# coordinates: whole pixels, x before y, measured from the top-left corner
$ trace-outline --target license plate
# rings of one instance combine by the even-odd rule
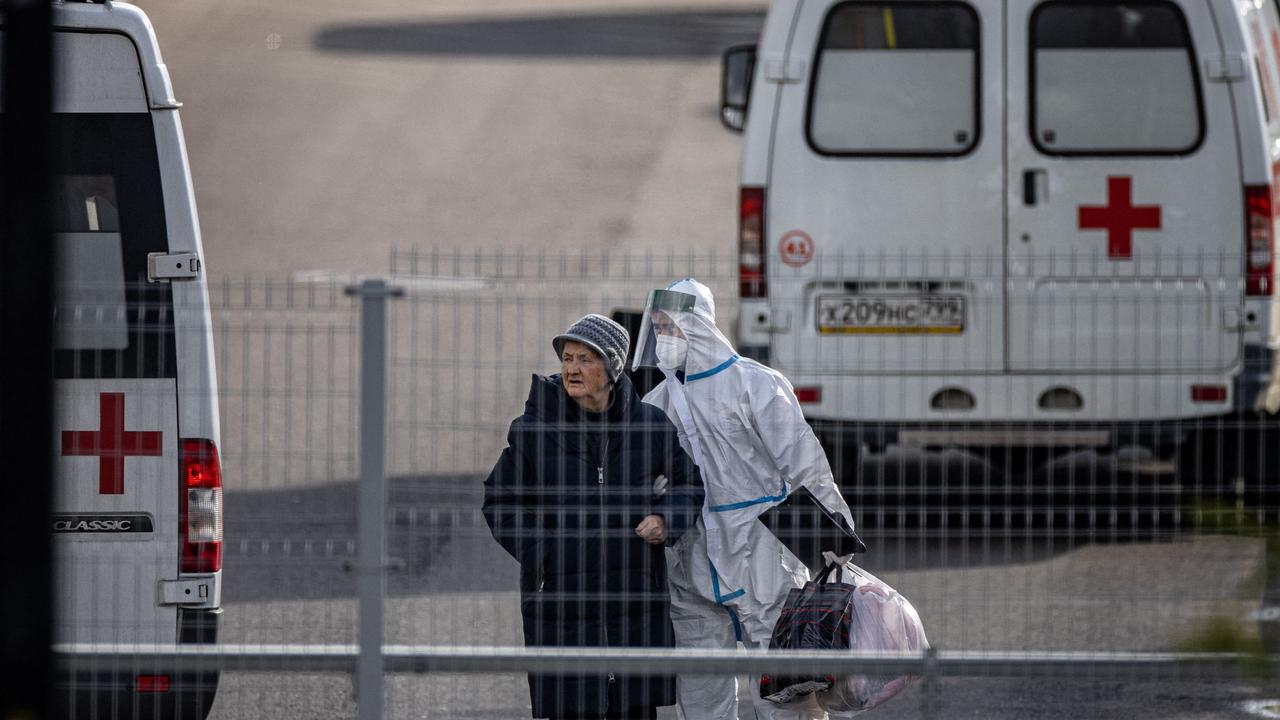
[[[957,296],[859,295],[855,296],[827,296],[817,298],[817,313],[818,331],[822,334],[959,334],[963,332],[965,319],[965,298]]]

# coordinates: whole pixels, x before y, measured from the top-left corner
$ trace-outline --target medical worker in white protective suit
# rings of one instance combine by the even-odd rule
[[[787,595],[809,579],[808,569],[757,518],[796,488],[805,487],[830,511],[843,515],[852,529],[854,520],[837,487],[820,443],[803,417],[790,383],[780,373],[739,355],[715,326],[713,297],[707,287],[693,279],[684,279],[651,293],[639,334],[633,368],[657,366],[666,379],[643,399],[665,411],[676,427],[680,440],[700,468],[707,494],[700,522],[667,551],[672,618],[678,647],[734,648],[739,641],[748,647],[767,648]],[[737,718],[737,677],[683,675],[678,678],[677,703],[684,720],[722,720]],[[765,720],[823,717],[779,707],[759,697],[759,678],[751,678],[755,717]]]

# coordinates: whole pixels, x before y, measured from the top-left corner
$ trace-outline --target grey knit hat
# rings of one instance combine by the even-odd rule
[[[603,358],[610,380],[615,382],[622,371],[629,348],[630,340],[625,328],[613,320],[598,314],[588,314],[571,325],[564,333],[553,338],[553,344],[557,357],[562,357],[565,342],[572,340],[586,345],[594,350]]]

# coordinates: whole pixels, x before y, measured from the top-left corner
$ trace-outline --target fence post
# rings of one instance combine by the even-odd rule
[[[359,720],[382,720],[384,702],[383,637],[386,555],[385,507],[386,501],[385,460],[386,338],[386,298],[402,296],[402,289],[389,287],[383,279],[366,279],[360,285],[347,288],[347,294],[358,296],[361,306],[360,395],[360,487],[358,495],[358,543],[357,576],[359,607],[359,653],[354,681]]]
[[[937,655],[937,648],[930,646],[925,649],[925,663],[921,693],[921,715],[924,720],[934,720],[940,716],[941,704],[939,682],[937,667],[938,662]]]

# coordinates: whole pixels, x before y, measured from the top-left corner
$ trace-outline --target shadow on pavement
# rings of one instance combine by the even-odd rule
[[[313,39],[314,48],[322,51],[346,53],[453,56],[576,58],[695,59],[715,57],[731,45],[755,41],[763,24],[764,10],[740,9],[736,10],[695,10],[552,15],[427,22],[413,21],[335,25],[320,30]]]
[[[1109,467],[1090,457],[1074,458],[1028,480],[1011,480],[963,453],[891,453],[865,457],[854,475],[841,479],[861,534],[870,550],[856,561],[873,571],[992,566],[1041,561],[1090,543],[1156,539],[1180,533],[1178,499],[1167,492],[1167,479]],[[276,599],[316,599],[355,596],[356,483],[226,493],[224,599],[231,602]],[[388,484],[388,554],[393,566],[386,579],[389,596],[508,591],[516,590],[517,566],[493,540],[481,514],[483,476],[474,475],[392,477]]]
[[[290,599],[299,600],[356,596],[357,482],[349,482],[261,491],[227,492],[224,499],[224,600],[231,602]],[[492,538],[481,514],[483,477],[475,476],[394,477],[388,481],[387,554],[393,566],[387,576],[387,595],[396,596],[455,592],[481,592],[513,589],[496,572],[480,570],[516,566]]]

